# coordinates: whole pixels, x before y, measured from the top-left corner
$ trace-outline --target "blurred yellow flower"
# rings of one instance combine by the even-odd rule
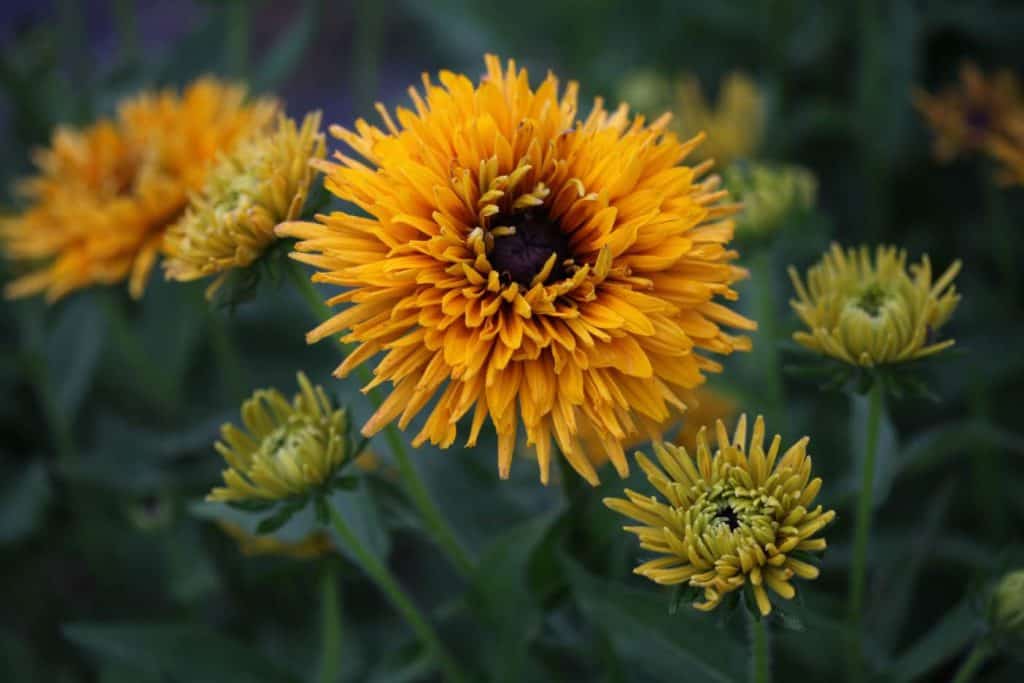
[[[168,231],[165,246],[168,256],[163,263],[168,279],[188,281],[252,264],[276,238],[274,228],[277,224],[298,217],[307,197],[313,173],[310,161],[325,157],[325,141],[320,129],[320,116],[318,112],[307,114],[300,127],[290,118],[279,116],[276,129],[266,135],[254,137],[239,145],[235,152],[223,156],[211,171],[201,192],[192,197],[186,216]],[[211,287],[211,292],[223,279],[223,275]]]
[[[230,467],[223,471],[224,486],[213,489],[206,499],[223,502],[244,501],[273,501],[305,495],[324,485],[351,454],[347,415],[343,409],[334,408],[321,387],[312,385],[303,373],[297,375],[300,390],[291,403],[276,389],[257,390],[242,406],[241,413],[244,429],[226,423],[221,430],[221,440],[214,446]]]
[[[736,160],[754,156],[761,142],[764,120],[764,106],[761,94],[755,82],[748,76],[742,73],[731,73],[722,81],[717,102],[714,106],[709,104],[702,91],[699,80],[693,76],[684,76],[676,86],[675,100],[672,109],[675,116],[674,127],[684,138],[702,132],[707,132],[708,142],[696,150],[698,159],[713,159],[721,167],[726,168]]]
[[[642,524],[623,528],[638,537],[641,547],[660,556],[636,567],[635,572],[660,584],[686,584],[703,592],[703,600],[693,606],[706,611],[716,608],[729,593],[749,586],[760,614],[767,615],[773,610],[767,589],[787,600],[795,596],[792,578],[816,579],[820,570],[793,554],[823,551],[827,541],[814,537],[836,517],[834,511],[811,507],[821,487],[821,478],[811,479],[812,461],[806,450],[807,436],[792,446],[778,459],[782,437],[775,436],[766,452],[764,448],[765,426],[762,417],[756,418],[748,452],[746,415],[742,415],[731,441],[721,420],[716,423],[717,449],[712,456],[705,428],[698,433],[695,459],[684,447],[655,443],[654,450],[660,467],[641,453],[636,456],[650,483],[667,502],[626,489],[627,499],[605,498],[605,506]]]
[[[785,220],[795,212],[806,212],[814,206],[817,190],[817,180],[811,172],[799,166],[756,163],[731,165],[723,174],[726,187],[734,200],[742,203],[743,209],[737,217],[737,235],[742,238],[758,235],[767,235],[783,227]]]
[[[844,250],[834,243],[830,250],[819,263],[809,269],[806,276],[806,287],[794,267],[789,267],[789,273],[798,297],[791,305],[809,330],[794,333],[794,340],[811,350],[837,358],[852,365],[866,367],[914,360],[937,353],[953,345],[955,340],[934,341],[938,332],[951,316],[960,299],[952,283],[962,264],[956,260],[934,283],[931,264],[927,256],[907,269],[905,251],[894,247],[877,246],[873,260],[868,246]]]
[[[587,429],[599,434],[620,474],[629,472],[621,442],[631,430],[647,432],[685,404],[680,395],[722,367],[704,355],[750,349],[749,339],[727,333],[723,327],[751,330],[755,325],[719,302],[737,299],[731,285],[746,273],[732,264],[738,255],[727,247],[734,230],[717,177],[705,177],[711,164],[682,165],[701,138],[683,143],[666,129],[667,117],[648,125],[629,116],[625,105],[608,113],[599,100],[585,120],[577,117],[577,85],[571,82],[561,94],[554,74],[532,89],[526,71],[487,56],[487,74],[479,84],[445,70],[438,86],[424,75],[424,94],[411,90],[414,109],[398,109],[397,121],[380,105],[383,129],[358,120],[354,132],[335,126],[330,130],[369,163],[338,153],[336,163],[323,163],[330,191],[368,214],[336,212],[313,223],[284,223],[277,233],[299,239],[294,257],[319,269],[313,280],[348,289],[329,301],[350,306],[306,335],[310,343],[337,334],[359,346],[337,370],[342,376],[382,352],[371,387],[390,382],[393,391],[362,430],[370,436],[396,420],[403,429],[429,404],[430,414],[414,442],[450,447],[458,437],[460,419],[472,412],[468,444],[473,445],[489,417],[498,434],[498,472],[508,477],[520,425],[536,451],[541,481],[548,482],[553,440],[575,470],[594,485],[599,478],[579,439]]]
[[[229,151],[238,141],[260,129],[270,118],[276,106],[268,100],[245,103],[246,89],[207,78],[196,81],[180,94],[169,92],[138,95],[121,103],[115,120],[102,120],[83,130],[60,128],[55,133],[50,147],[36,153],[37,175],[21,182],[18,189],[29,204],[23,213],[0,221],[0,242],[9,259],[25,263],[29,272],[7,285],[5,292],[9,298],[43,293],[52,302],[79,288],[128,280],[131,295],[140,297],[169,227],[182,216],[189,194],[201,188],[212,161],[220,153]]]
[[[934,153],[938,161],[948,161],[966,152],[982,150],[990,144],[994,137],[1005,133],[1011,122],[1024,116],[1024,103],[1016,77],[1009,70],[1002,70],[988,78],[974,63],[966,62],[960,68],[960,83],[947,87],[935,96],[920,89],[915,90],[913,97],[914,103],[935,134]]]
[[[728,75],[721,83],[717,103],[712,106],[704,95],[699,81],[694,75],[683,75],[675,83],[653,71],[638,71],[628,76],[618,89],[620,97],[638,110],[654,115],[668,110],[674,115],[670,127],[685,139],[704,132],[709,139],[692,154],[697,160],[714,159],[720,167],[727,168],[733,161],[754,156],[762,138],[764,118],[763,98],[755,82],[748,76],[739,72]]]
[[[1008,124],[1005,133],[993,136],[988,143],[986,149],[989,153],[1000,165],[996,172],[996,180],[1002,185],[1024,185],[1024,115],[1022,117]]]
[[[249,557],[270,555],[295,559],[311,559],[330,554],[334,549],[334,545],[329,534],[323,531],[315,531],[299,541],[290,542],[279,539],[267,534],[251,534],[237,524],[219,519],[216,526],[236,541],[242,554]]]

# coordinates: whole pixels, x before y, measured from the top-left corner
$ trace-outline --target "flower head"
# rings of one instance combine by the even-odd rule
[[[727,246],[734,230],[716,177],[704,177],[711,165],[679,165],[701,140],[683,143],[666,130],[667,116],[647,126],[642,118],[630,119],[625,105],[609,113],[598,100],[588,118],[577,120],[577,85],[571,82],[562,94],[553,74],[533,90],[525,71],[488,56],[486,77],[476,86],[464,76],[442,71],[439,86],[424,75],[424,94],[410,90],[415,110],[400,108],[395,119],[381,106],[384,130],[359,120],[355,130],[330,129],[367,162],[338,153],[336,163],[324,163],[328,189],[370,215],[336,212],[315,223],[285,223],[277,233],[299,238],[294,257],[319,269],[313,280],[350,289],[330,300],[350,306],[308,334],[311,342],[345,331],[343,340],[359,344],[337,371],[342,376],[380,352],[384,354],[369,386],[392,383],[393,391],[362,430],[370,436],[395,419],[402,429],[435,398],[431,411],[413,444],[429,441],[447,448],[457,439],[459,419],[473,411],[468,443],[474,444],[487,417],[497,429],[499,474],[508,476],[520,420],[529,445],[536,444],[542,482],[548,480],[552,438],[575,469],[593,484],[599,479],[578,438],[586,427],[597,432],[620,474],[629,471],[620,441],[634,428],[664,422],[671,406],[682,407],[680,392],[701,384],[705,371],[719,371],[720,365],[702,354],[749,349],[749,339],[728,334],[721,325],[753,330],[754,325],[716,300],[737,298],[730,285],[744,275]]]
[[[1024,185],[1024,112],[1022,116],[1007,125],[1005,133],[992,137],[987,146],[987,152],[1000,164],[995,176],[998,183],[1005,185]]]
[[[968,62],[961,66],[959,84],[948,87],[940,93],[933,95],[921,90],[914,92],[914,103],[935,133],[934,154],[939,161],[948,161],[966,152],[981,150],[990,144],[994,137],[1004,133],[1009,123],[1024,114],[1024,104],[1017,79],[1006,69],[989,78],[975,65]]]
[[[809,439],[804,437],[779,457],[781,437],[775,436],[766,452],[764,448],[765,427],[762,417],[756,418],[748,452],[746,415],[741,415],[731,442],[721,421],[716,422],[717,449],[712,456],[705,428],[698,435],[695,459],[684,447],[655,443],[654,450],[660,466],[638,452],[637,460],[650,482],[667,502],[626,489],[627,499],[606,498],[607,507],[642,524],[624,528],[639,538],[641,547],[660,556],[638,566],[634,571],[662,585],[686,584],[703,592],[704,600],[693,605],[700,610],[713,610],[728,594],[749,585],[760,613],[767,616],[772,608],[766,588],[787,600],[795,596],[792,578],[815,579],[819,570],[796,555],[824,550],[827,541],[814,536],[835,518],[835,512],[811,506],[822,486],[820,478],[811,479],[811,459],[805,450]]]
[[[717,103],[712,107],[703,94],[699,80],[693,76],[687,76],[681,79],[677,85],[675,103],[672,110],[677,118],[675,127],[684,137],[706,130],[709,143],[698,150],[699,158],[712,159],[725,168],[738,159],[749,157],[755,153],[761,141],[763,129],[764,106],[760,92],[755,82],[745,74],[734,73],[727,76],[721,84]]]
[[[734,73],[727,76],[720,85],[717,103],[711,104],[705,96],[698,78],[687,73],[674,82],[652,71],[639,71],[626,78],[619,89],[620,96],[639,110],[652,113],[668,110],[674,114],[670,127],[685,139],[704,132],[708,137],[708,141],[693,153],[697,160],[713,159],[723,167],[728,167],[734,161],[752,156],[761,142],[764,116],[763,99],[755,82],[744,73]]]
[[[347,413],[342,409],[334,408],[321,387],[312,385],[303,373],[298,373],[300,390],[291,403],[276,389],[257,390],[242,406],[241,413],[244,430],[228,423],[221,428],[221,440],[214,446],[230,467],[223,471],[224,486],[215,488],[208,496],[208,500],[226,502],[259,501],[274,501],[303,496],[326,484],[351,455],[351,447]]]
[[[1000,634],[1024,642],[1024,569],[1018,569],[1003,576],[996,585],[992,593],[990,601],[990,620],[995,630]]]
[[[960,299],[952,283],[962,264],[956,260],[934,283],[931,264],[927,256],[907,269],[905,252],[894,247],[878,246],[872,259],[871,250],[866,246],[844,250],[834,243],[830,250],[819,263],[809,269],[806,276],[806,286],[794,268],[788,269],[798,298],[790,303],[809,330],[794,333],[794,339],[803,346],[855,366],[868,367],[914,360],[937,353],[953,345],[953,340],[935,341],[935,336],[954,311]]]
[[[211,171],[201,192],[193,196],[186,216],[168,231],[165,245],[168,256],[163,265],[169,279],[187,281],[251,265],[275,239],[274,227],[279,223],[297,218],[306,200],[313,172],[310,160],[324,158],[325,144],[320,128],[320,113],[307,114],[300,127],[284,115],[279,116],[276,129],[268,135],[255,137],[239,145],[236,151],[221,158]]]
[[[202,79],[187,87],[181,95],[171,92],[138,95],[122,103],[114,120],[102,120],[83,130],[60,128],[55,133],[50,147],[36,154],[37,175],[21,182],[19,189],[29,206],[20,214],[0,222],[0,240],[8,257],[26,264],[30,271],[7,286],[6,295],[14,298],[43,292],[51,302],[74,290],[97,284],[112,284],[128,279],[132,296],[140,296],[163,243],[165,230],[179,219],[187,204],[189,193],[199,190],[214,158],[263,126],[274,112],[274,102],[263,100],[248,104],[244,88],[227,85],[212,79]]]
[[[749,164],[733,164],[724,173],[725,184],[732,197],[743,204],[743,209],[737,219],[737,235],[742,236],[768,235],[783,227],[787,218],[795,212],[806,212],[814,205],[817,188],[817,180],[811,172],[799,166],[753,163]]]

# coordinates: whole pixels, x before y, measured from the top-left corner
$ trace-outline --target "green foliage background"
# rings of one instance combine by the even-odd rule
[[[942,268],[961,257],[963,302],[948,329],[959,349],[927,367],[929,384],[942,400],[890,402],[883,438],[868,600],[869,654],[879,681],[947,680],[982,628],[979,589],[1024,540],[1024,433],[1018,413],[1024,394],[1022,289],[1024,190],[995,189],[983,160],[934,165],[926,131],[909,103],[911,87],[949,82],[964,57],[1024,73],[1024,7],[1012,2],[615,2],[586,0],[474,3],[463,0],[359,0],[353,4],[208,2],[189,6],[177,31],[141,33],[154,3],[61,1],[48,13],[4,27],[0,71],[2,186],[28,169],[29,149],[46,142],[54,124],[87,122],[139,87],[183,83],[207,71],[247,78],[258,92],[279,92],[293,114],[323,106],[330,122],[370,114],[373,99],[404,104],[403,87],[441,66],[477,75],[485,50],[521,60],[537,78],[548,68],[582,83],[584,94],[611,94],[631,70],[694,71],[708,84],[735,67],[753,73],[767,93],[769,112],[762,157],[804,163],[820,178],[820,211],[791,224],[774,245],[743,245],[744,263],[758,265],[741,290],[741,307],[769,329],[755,337],[755,353],[731,359],[711,385],[733,394],[745,411],[765,413],[788,442],[809,433],[816,467],[827,481],[821,500],[839,511],[820,581],[803,585],[785,624],[773,624],[776,680],[821,680],[835,676],[844,652],[842,607],[866,412],[863,398],[821,392],[814,383],[787,375],[781,401],[766,389],[779,366],[796,360],[786,341],[794,326],[784,265],[808,265],[831,240],[901,243]],[[371,411],[355,384],[329,378],[339,352],[328,342],[308,348],[302,337],[315,321],[283,277],[271,272],[235,310],[207,310],[200,286],[169,285],[154,277],[142,302],[131,302],[118,287],[82,292],[49,309],[39,301],[4,302],[0,316],[0,681],[187,682],[310,681],[319,669],[322,621],[337,601],[345,681],[428,680],[435,675],[405,626],[343,551],[326,562],[246,557],[210,520],[236,514],[197,502],[218,478],[221,463],[210,448],[220,422],[235,419],[239,402],[253,387],[274,385],[290,393],[299,368],[351,406],[358,425]],[[481,680],[732,681],[746,677],[747,648],[741,615],[667,614],[668,593],[629,573],[641,553],[600,500],[624,486],[609,470],[601,488],[540,486],[532,462],[517,458],[510,482],[497,481],[493,437],[473,451],[419,449],[414,460],[447,518],[480,562],[469,581],[459,578],[424,533],[392,471],[384,438],[370,444],[385,465],[338,505],[431,615],[465,667]],[[1003,656],[984,667],[980,681],[1020,681],[1024,668]],[[312,514],[295,519],[279,533],[295,539],[313,525]]]

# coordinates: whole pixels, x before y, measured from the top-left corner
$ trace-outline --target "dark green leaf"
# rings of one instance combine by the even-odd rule
[[[951,610],[924,636],[906,652],[897,658],[889,672],[889,678],[894,681],[913,681],[932,671],[970,645],[981,633],[981,624],[977,611],[966,602],[958,605]]]
[[[588,620],[599,624],[606,631],[620,658],[630,664],[634,670],[658,680],[676,680],[683,674],[688,682],[698,683],[704,681],[731,683],[745,678],[746,650],[734,642],[725,631],[717,630],[708,615],[689,610],[671,616],[667,613],[664,595],[652,590],[644,590],[594,576],[568,556],[563,556],[563,563],[576,599]]]
[[[131,665],[149,674],[162,676],[176,683],[284,683],[295,681],[257,650],[252,649],[201,624],[112,623],[80,622],[65,625],[62,630],[66,638],[101,661]]]
[[[16,472],[11,473],[0,490],[0,544],[12,543],[30,536],[39,526],[51,501],[52,491],[48,473],[42,461],[32,461]]]

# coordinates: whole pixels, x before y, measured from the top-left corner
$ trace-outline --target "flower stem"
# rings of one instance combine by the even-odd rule
[[[961,665],[952,681],[955,683],[969,683],[978,671],[987,661],[992,653],[991,647],[987,641],[983,640],[976,644],[968,656]]]
[[[426,527],[436,543],[464,578],[473,574],[475,561],[459,542],[454,532],[441,513],[412,462],[401,434],[395,425],[389,424],[385,429],[385,436],[397,463],[400,476],[413,504],[421,516]],[[321,321],[331,317],[333,313],[314,288],[308,276],[297,261],[289,260],[289,274],[304,298]],[[367,383],[371,380],[368,370],[362,366],[356,370],[362,382]],[[371,391],[367,395],[376,407],[382,403],[377,391]],[[339,341],[345,354],[350,351],[350,347]]]
[[[331,503],[327,501],[328,510],[333,527],[347,549],[352,552],[361,567],[381,590],[396,609],[405,619],[422,643],[436,658],[446,680],[451,681],[463,681],[464,677],[455,661],[447,652],[434,629],[419,609],[401,587],[390,571],[371,551],[362,544]]]
[[[249,41],[250,11],[248,0],[229,0],[225,7],[227,23],[225,42],[228,71],[235,77],[244,77],[247,69]]]
[[[770,647],[766,619],[759,619],[750,614],[751,656],[751,680],[755,683],[770,683],[771,679],[770,658]]]
[[[340,671],[340,658],[342,645],[341,618],[337,586],[337,570],[333,558],[327,558],[321,581],[322,637],[321,649],[322,654],[319,683],[337,683]]]
[[[873,495],[882,407],[883,386],[876,378],[869,393],[869,410],[867,426],[865,458],[863,464],[862,481],[858,499],[852,561],[849,579],[848,627],[851,644],[849,651],[850,677],[853,682],[863,680],[863,605],[866,582],[867,555],[873,511]]]

